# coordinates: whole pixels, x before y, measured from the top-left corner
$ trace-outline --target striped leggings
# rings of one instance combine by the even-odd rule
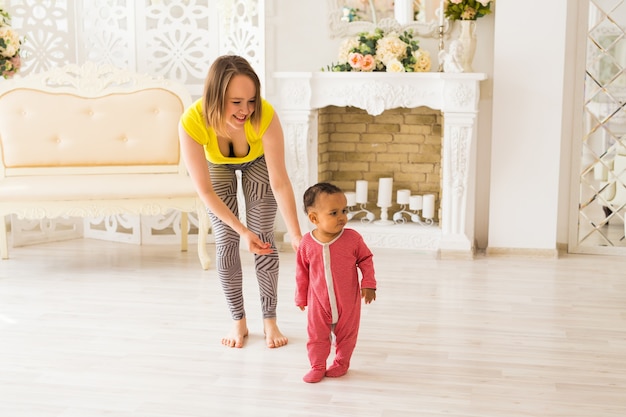
[[[239,209],[237,199],[237,184],[236,171],[241,170],[243,195],[245,199],[246,219],[247,227],[260,237],[262,241],[271,243],[273,253],[269,255],[255,255],[255,268],[259,288],[263,318],[275,318],[276,314],[279,259],[274,240],[274,226],[277,209],[277,205],[269,183],[269,178],[264,155],[254,161],[242,164],[216,164],[208,163],[212,184],[216,193],[235,215],[239,217]],[[217,218],[211,211],[207,210],[212,223],[216,249],[216,266],[220,282],[233,320],[239,320],[245,317],[244,301],[242,284],[243,278],[239,248],[240,244],[240,236],[230,227]]]

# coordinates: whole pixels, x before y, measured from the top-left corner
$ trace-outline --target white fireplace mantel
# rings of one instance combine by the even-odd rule
[[[480,73],[457,73],[315,72],[275,72],[277,97],[274,101],[285,132],[287,166],[296,196],[301,196],[307,187],[317,182],[318,131],[317,118],[318,109],[328,106],[352,106],[366,110],[370,114],[379,116],[384,110],[402,107],[409,108],[424,106],[441,111],[443,115],[442,188],[439,219],[439,228],[435,234],[432,229],[417,225],[395,226],[385,227],[377,226],[359,229],[367,240],[378,242],[386,247],[431,250],[437,251],[441,257],[472,257],[474,253],[474,209],[475,203],[474,178],[469,176],[475,173],[475,152],[473,148],[475,142],[480,81],[485,80],[487,75]],[[303,230],[309,230],[308,219],[302,214],[300,221]]]

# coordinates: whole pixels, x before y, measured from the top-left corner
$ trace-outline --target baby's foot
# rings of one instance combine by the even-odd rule
[[[325,369],[322,367],[312,367],[310,371],[303,377],[303,381],[309,383],[315,383],[320,382],[323,378],[325,374]]]
[[[288,343],[288,338],[281,333],[276,323],[276,318],[270,319],[264,319],[264,332],[266,340],[266,343],[269,348],[275,348],[283,346]]]
[[[226,336],[221,339],[221,343],[226,346],[233,348],[242,348],[244,343],[244,339],[248,336],[248,330],[246,320],[244,317],[243,319],[234,321],[233,327],[229,335]]]
[[[325,376],[330,377],[340,377],[346,374],[348,370],[348,367],[340,364],[341,363],[335,362],[334,362],[328,369],[325,374]]]

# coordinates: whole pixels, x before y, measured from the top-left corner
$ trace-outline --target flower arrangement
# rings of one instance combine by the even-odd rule
[[[445,0],[444,5],[444,16],[451,20],[475,20],[486,15],[491,13],[491,3],[495,0]]]
[[[334,72],[346,72],[353,71],[370,72],[374,71],[385,72],[427,72],[432,67],[429,52],[419,48],[418,41],[414,39],[412,31],[405,31],[401,34],[396,32],[385,33],[382,29],[378,28],[371,32],[363,32],[354,37],[346,39],[340,46],[339,57],[339,62],[328,66],[327,69]]]
[[[17,73],[21,65],[20,49],[22,42],[17,33],[12,28],[10,25],[10,15],[0,7],[0,75],[6,79],[11,77]]]

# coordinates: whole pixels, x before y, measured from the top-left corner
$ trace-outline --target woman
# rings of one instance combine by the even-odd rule
[[[274,222],[278,207],[284,219],[295,251],[302,237],[297,217],[293,190],[287,174],[284,158],[284,139],[281,124],[271,105],[261,98],[259,78],[247,60],[239,56],[220,56],[211,66],[206,77],[203,96],[190,106],[181,117],[179,132],[182,154],[195,187],[209,214],[215,239],[217,271],[234,322],[232,331],[222,339],[222,345],[241,348],[248,332],[242,292],[242,271],[239,250],[240,236],[244,239],[250,252],[255,253],[255,267],[260,290],[266,345],[271,348],[283,346],[289,341],[279,330],[276,321],[277,287],[279,260],[274,241]],[[238,218],[236,170],[242,174],[242,187],[246,205],[246,227]]]

